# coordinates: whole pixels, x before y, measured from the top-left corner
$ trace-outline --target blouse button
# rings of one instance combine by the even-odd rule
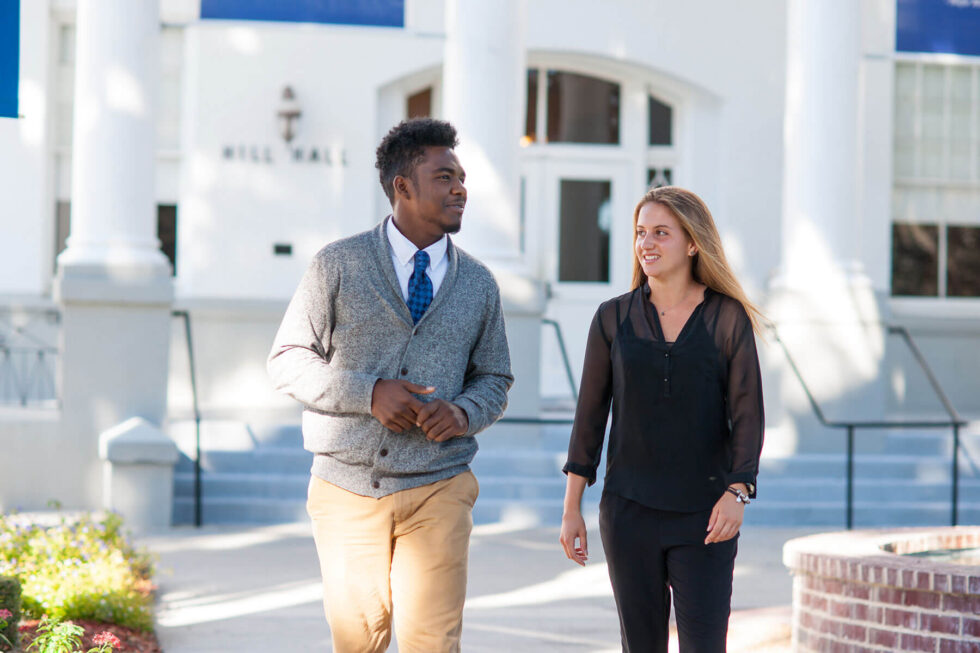
[[[380,456],[384,457],[388,455],[388,451],[385,447],[385,449],[381,449],[379,453],[380,455]]]
[[[408,370],[407,367],[403,367],[400,371],[402,376],[404,376],[408,374]]]
[[[372,486],[374,489],[378,489],[380,487],[380,483],[378,481],[374,481],[373,483],[372,481]]]

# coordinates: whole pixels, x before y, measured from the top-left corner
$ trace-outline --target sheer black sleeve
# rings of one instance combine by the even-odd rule
[[[587,478],[589,486],[595,483],[612,397],[612,382],[610,350],[616,327],[613,317],[615,311],[614,300],[600,306],[593,319],[589,331],[577,406],[569,445],[567,461],[562,472],[575,474]]]
[[[750,319],[741,304],[731,299],[721,311],[719,326],[724,335],[723,350],[728,360],[727,399],[728,411],[731,422],[731,439],[732,465],[727,479],[727,483],[745,483],[750,486],[750,497],[755,498],[756,480],[763,441],[764,425],[764,409],[761,374],[755,340]]]

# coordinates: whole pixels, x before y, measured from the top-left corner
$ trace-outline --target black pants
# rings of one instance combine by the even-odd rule
[[[725,542],[704,545],[710,512],[684,513],[655,510],[611,493],[603,493],[600,505],[600,531],[621,625],[623,653],[667,653],[668,625],[672,593],[681,653],[721,653],[725,652],[730,609],[734,562],[737,550],[737,537]]]

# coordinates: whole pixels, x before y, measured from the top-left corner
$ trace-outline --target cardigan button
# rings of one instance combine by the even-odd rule
[[[401,375],[404,376],[408,374],[408,369],[407,367],[403,367],[400,371]]]
[[[386,449],[381,449],[379,453],[380,456],[384,457],[388,455],[388,450]]]
[[[373,483],[372,481],[372,486],[374,489],[378,489],[380,487],[380,483],[378,481],[374,481]]]

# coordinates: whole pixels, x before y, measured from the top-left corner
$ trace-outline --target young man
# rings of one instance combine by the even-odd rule
[[[385,651],[390,641],[392,616],[401,653],[458,651],[466,586],[468,544],[478,485],[468,466],[478,449],[474,436],[501,417],[512,378],[498,287],[488,269],[454,245],[448,235],[459,231],[466,199],[465,174],[453,149],[459,143],[452,125],[429,118],[402,122],[388,133],[377,150],[377,167],[393,213],[376,228],[327,245],[313,259],[283,318],[267,366],[277,389],[302,402],[304,447],[314,454],[308,503],[324,584],[324,603],[336,653]]]

